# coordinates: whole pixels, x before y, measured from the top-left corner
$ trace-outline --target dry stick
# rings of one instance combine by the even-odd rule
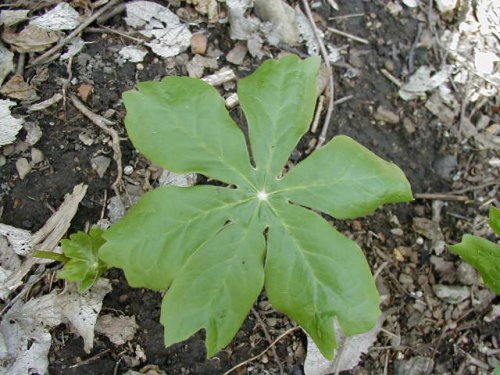
[[[320,95],[317,106],[315,116],[310,130],[313,134],[314,133],[318,130],[317,129],[323,108],[324,104],[324,99],[325,99],[324,95]]]
[[[314,21],[312,13],[307,0],[302,0],[303,5],[308,19],[314,32],[315,37],[318,43],[322,57],[328,69],[329,77],[329,85],[330,91],[328,107],[327,111],[321,132],[318,138],[318,142],[316,145],[316,149],[320,147],[324,144],[326,140],[326,136],[330,122],[334,107],[334,88],[333,71],[328,59],[328,54],[326,50],[325,46]]]
[[[366,39],[353,35],[343,31],[337,29],[332,27],[327,27],[327,29],[333,33],[344,37],[351,40],[356,41],[363,44],[368,45],[370,42]]]
[[[246,360],[235,366],[229,370],[224,373],[223,375],[228,375],[239,368],[261,357],[262,356],[269,350],[276,345],[276,343],[280,341],[283,338],[301,327],[297,326],[292,328],[291,328],[276,338],[267,348],[257,355]]]
[[[490,186],[499,184],[499,182],[497,181],[491,181],[489,182],[475,186],[469,187],[458,190],[451,192],[454,194],[462,194],[473,191],[482,189]]]
[[[111,351],[111,349],[107,349],[91,357],[73,365],[69,366],[69,368],[76,368],[80,366],[85,365],[97,359],[98,359]]]
[[[399,87],[403,86],[403,82],[396,77],[394,76],[385,69],[383,68],[379,70],[381,71],[381,73],[390,81],[398,87]]]
[[[252,312],[254,316],[259,324],[260,325],[265,337],[268,342],[268,344],[272,344],[272,340],[270,335],[268,331],[267,330],[266,325],[260,316],[260,314],[253,308],[252,307]],[[278,366],[279,367],[280,375],[284,375],[284,370],[277,353],[274,347],[271,348],[273,354],[274,360]]]
[[[433,200],[438,200],[457,201],[467,201],[469,200],[468,196],[443,193],[415,193],[414,196],[416,199]]]
[[[46,62],[44,61],[57,52],[79,34],[88,26],[93,22],[99,17],[115,5],[115,4],[121,0],[111,0],[110,2],[84,21],[82,24],[58,43],[53,47],[44,53],[33,60],[28,66],[32,66],[40,64]]]
[[[327,18],[330,20],[348,19],[351,18],[362,17],[366,14],[364,13],[352,13],[354,14],[349,14],[337,16]]]
[[[123,174],[122,169],[122,155],[120,147],[120,140],[118,132],[116,130],[109,127],[110,125],[114,125],[114,122],[94,113],[83,104],[74,94],[70,96],[71,101],[76,108],[85,116],[89,119],[97,126],[112,138],[113,159],[114,159],[117,165],[117,176],[112,186],[112,187],[115,192],[116,196],[120,196],[118,187],[122,182],[122,178]]]
[[[89,27],[84,31],[87,33],[96,33],[115,34],[121,36],[127,39],[129,39],[141,45],[145,43],[145,40],[137,38],[124,32],[121,32],[110,28],[105,26],[101,26],[103,27]]]

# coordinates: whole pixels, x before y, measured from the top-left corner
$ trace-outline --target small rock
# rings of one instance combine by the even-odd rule
[[[44,161],[45,158],[43,152],[40,150],[34,147],[31,150],[31,159],[33,164],[35,165]]]
[[[432,163],[432,167],[439,176],[445,179],[448,179],[453,171],[458,165],[457,157],[452,155],[447,155],[441,157],[437,159]]]
[[[208,43],[208,39],[206,35],[202,33],[197,33],[192,35],[191,42],[191,50],[193,54],[197,54],[204,55],[206,52]]]
[[[239,42],[240,43],[236,43],[235,47],[230,51],[229,52],[226,57],[226,61],[236,65],[241,65],[243,62],[246,55],[248,51],[247,47],[245,43]]]
[[[430,262],[434,267],[434,269],[439,276],[441,281],[450,282],[450,283],[455,281],[455,276],[456,274],[455,267],[453,262],[444,260],[442,257],[434,256],[434,255],[430,257]]]
[[[91,146],[94,142],[94,140],[89,134],[85,133],[80,133],[78,136],[79,140],[85,145],[87,146]]]
[[[441,14],[447,13],[452,11],[456,8],[457,4],[457,0],[436,0],[436,3],[437,7]]]
[[[420,356],[416,356],[406,361],[399,360],[395,361],[394,367],[395,375],[425,375],[432,372],[434,366],[434,362],[432,359]]]
[[[124,167],[123,172],[127,176],[132,174],[134,170],[132,166],[128,165]]]
[[[376,111],[374,115],[374,118],[379,121],[381,121],[392,124],[395,124],[399,122],[399,117],[397,114],[382,106],[379,106]]]
[[[407,132],[407,133],[411,134],[415,133],[416,129],[415,125],[414,124],[410,119],[406,118],[404,118],[403,122],[403,126]]]
[[[26,177],[31,170],[32,168],[30,164],[26,158],[21,158],[17,160],[16,164],[16,168],[20,178],[22,180]]]
[[[464,286],[453,286],[441,284],[435,284],[432,288],[437,297],[447,303],[452,304],[457,304],[470,297],[470,293],[468,288]]]
[[[403,230],[400,228],[394,228],[389,231],[396,236],[403,236],[404,234]]]
[[[91,164],[93,169],[96,171],[100,178],[104,178],[103,177],[111,162],[111,159],[105,156],[101,155],[91,159]]]
[[[4,166],[6,164],[6,160],[5,156],[4,156],[0,154],[0,167]]]
[[[413,220],[412,227],[415,232],[422,235],[431,240],[442,240],[442,234],[438,223],[426,218],[415,217]]]
[[[401,273],[399,277],[399,280],[401,284],[405,284],[410,285],[408,284],[413,284],[413,280],[411,276],[403,273]]]
[[[457,276],[459,281],[464,285],[472,285],[478,282],[478,273],[471,265],[467,264],[469,263],[461,262],[457,270]]]
[[[391,60],[386,60],[384,63],[384,67],[389,71],[391,72],[394,71],[395,67],[393,61]]]
[[[488,307],[492,302],[495,299],[496,295],[494,292],[487,288],[483,289],[481,289],[476,292],[478,293],[475,293],[475,299],[473,299],[473,305],[477,311],[481,311]]]
[[[3,147],[2,152],[4,156],[9,156],[13,154],[15,150],[15,149],[14,145],[10,144]]]
[[[87,102],[93,90],[93,86],[89,84],[81,84],[78,89],[78,93],[81,98],[84,102]]]

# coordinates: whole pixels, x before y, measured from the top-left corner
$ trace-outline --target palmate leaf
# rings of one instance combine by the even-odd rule
[[[237,332],[264,285],[271,303],[300,324],[313,338],[325,357],[332,359],[335,346],[333,319],[337,318],[347,336],[363,332],[373,328],[380,313],[378,296],[367,262],[356,243],[339,233],[318,214],[304,207],[309,207],[339,218],[351,218],[371,212],[381,204],[408,201],[412,199],[409,183],[398,167],[382,160],[348,137],[338,137],[303,161],[283,177],[279,178],[289,155],[309,126],[318,92],[316,82],[319,66],[319,57],[302,61],[294,55],[278,60],[266,61],[256,72],[240,81],[238,92],[243,110],[248,120],[251,153],[247,151],[243,134],[229,116],[217,91],[199,80],[182,77],[169,77],[160,82],[140,83],[138,90],[124,93],[127,116],[125,122],[129,136],[136,147],[155,162],[174,172],[198,172],[236,187],[202,186],[187,188],[162,188],[147,194],[123,219],[104,234],[106,242],[99,253],[106,263],[123,269],[131,285],[167,291],[162,304],[161,322],[165,327],[165,344],[169,345],[182,341],[201,329],[205,329],[208,356],[213,355],[228,344]],[[254,166],[250,162],[249,154],[253,156]]]

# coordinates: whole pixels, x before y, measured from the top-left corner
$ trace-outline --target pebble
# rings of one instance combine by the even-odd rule
[[[394,228],[390,230],[393,235],[398,236],[403,236],[404,234],[403,230],[400,228]]]
[[[128,165],[124,167],[123,171],[126,176],[127,174],[127,176],[132,174],[134,170],[132,166]]]
[[[419,236],[416,240],[416,244],[418,245],[422,245],[424,244],[424,240],[423,238]]]
[[[397,114],[382,106],[379,106],[376,111],[374,115],[374,117],[377,121],[381,121],[392,124],[396,124],[400,122],[399,117]]]
[[[432,288],[437,297],[447,303],[452,304],[457,304],[461,302],[470,297],[470,292],[468,288],[464,286],[456,286],[440,284],[435,284]]]
[[[100,178],[104,178],[103,177],[109,166],[111,162],[111,159],[105,156],[101,155],[91,159],[91,164],[93,169],[96,171]]]
[[[197,33],[192,35],[191,42],[191,50],[193,54],[198,54],[203,55],[206,53],[208,42],[208,38],[205,34],[201,33]]]
[[[405,361],[397,360],[394,365],[395,375],[425,375],[431,372],[434,366],[434,362],[432,359],[421,356],[417,356]]]
[[[10,144],[12,145],[8,145],[4,146],[2,152],[4,156],[10,156],[15,150],[14,145]]]
[[[34,147],[31,150],[31,159],[33,164],[35,165],[44,161],[45,158],[43,152],[40,150]]]
[[[17,160],[16,164],[16,168],[20,178],[22,180],[26,177],[31,170],[32,168],[30,164],[26,158],[21,158]]]
[[[229,52],[226,57],[226,61],[236,65],[241,65],[243,62],[246,55],[248,51],[246,44],[240,42],[236,44],[234,48],[230,51]]]
[[[441,177],[445,179],[448,179],[453,171],[458,165],[458,161],[456,156],[451,155],[447,155],[436,159],[432,164],[432,166],[436,173]]]
[[[462,262],[458,267],[457,272],[457,276],[459,281],[464,285],[472,285],[478,282],[478,272],[470,265],[468,263]]]
[[[4,166],[6,164],[6,160],[5,156],[1,155],[0,156],[0,167]]]
[[[414,124],[410,119],[406,118],[403,121],[403,126],[405,130],[406,130],[408,134],[412,134],[415,133],[416,129],[415,125]]]

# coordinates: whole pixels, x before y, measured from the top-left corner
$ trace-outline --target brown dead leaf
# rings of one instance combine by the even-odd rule
[[[87,102],[93,90],[93,85],[87,84],[81,84],[78,89],[78,91],[79,95],[84,102]]]
[[[20,33],[15,33],[13,29],[7,28],[4,31],[2,37],[5,42],[9,43],[14,50],[21,53],[30,52],[39,52],[43,51],[59,40],[61,36],[61,33],[56,31],[51,31],[32,25],[28,25]]]
[[[0,93],[11,98],[19,100],[31,102],[39,99],[38,95],[37,95],[35,90],[32,86],[25,82],[23,76],[19,74],[15,74],[10,80],[6,82],[2,88],[0,89]]]

